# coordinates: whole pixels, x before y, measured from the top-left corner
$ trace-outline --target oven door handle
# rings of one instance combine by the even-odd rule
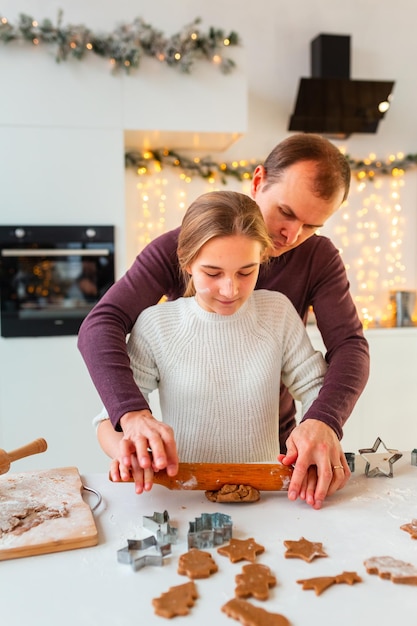
[[[53,249],[29,248],[9,249],[5,248],[1,250],[1,256],[6,257],[20,257],[24,256],[31,257],[47,256],[51,257],[74,256],[83,256],[81,257],[89,256],[94,257],[105,256],[109,256],[110,252],[108,248],[92,249]]]

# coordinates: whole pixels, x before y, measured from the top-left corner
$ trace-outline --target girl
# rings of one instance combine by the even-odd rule
[[[137,493],[151,489],[154,470],[165,468],[170,475],[176,475],[178,458],[183,462],[275,462],[279,453],[279,397],[281,378],[295,399],[301,402],[304,414],[319,393],[326,368],[323,356],[312,348],[301,319],[287,297],[279,293],[255,289],[261,262],[266,262],[273,247],[258,205],[248,196],[236,192],[218,191],[202,195],[188,208],[182,223],[177,252],[185,286],[184,298],[148,307],[139,317],[128,340],[128,351],[135,380],[145,397],[158,387],[163,422],[157,420],[151,415],[133,418],[127,425],[128,435],[116,432],[104,413],[96,418],[98,438],[103,450],[112,458],[111,473],[113,481],[128,480],[133,473]]]

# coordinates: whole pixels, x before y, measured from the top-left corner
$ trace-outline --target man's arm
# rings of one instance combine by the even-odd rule
[[[313,418],[324,422],[332,428],[340,440],[343,434],[342,427],[350,415],[368,380],[369,374],[369,346],[363,334],[363,329],[350,293],[350,287],[343,262],[339,254],[335,251],[335,255],[330,253],[317,272],[317,276],[310,300],[316,317],[317,325],[326,348],[326,359],[328,366],[322,389],[317,399],[304,416],[303,421]],[[326,241],[333,249],[333,244]]]
[[[369,374],[369,350],[356,309],[349,291],[349,283],[341,257],[328,239],[319,237],[306,243],[302,261],[307,269],[304,278],[307,286],[304,303],[300,298],[297,303],[301,314],[309,305],[313,305],[317,323],[327,350],[326,355],[328,367],[320,393],[304,416],[300,424],[294,428],[286,441],[287,454],[279,457],[286,465],[296,463],[289,490],[290,500],[299,497],[318,510],[326,497],[346,484],[350,474],[340,442],[343,433],[342,428],[367,382]],[[293,297],[299,296],[300,289]]]
[[[93,382],[107,410],[113,426],[120,430],[119,422],[121,417],[127,413],[149,409],[148,405],[134,381],[126,346],[126,338],[140,313],[149,306],[155,304],[165,295],[173,299],[182,295],[183,288],[180,279],[176,253],[178,229],[159,237],[150,244],[140,253],[127,273],[112,286],[95,306],[83,322],[80,328],[78,338],[78,347],[84,359]]]

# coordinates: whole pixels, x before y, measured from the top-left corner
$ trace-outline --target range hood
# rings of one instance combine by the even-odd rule
[[[350,35],[337,35],[319,34],[311,43],[311,78],[300,78],[294,113],[290,118],[288,130],[318,133],[344,139],[355,133],[376,133],[379,122],[384,116],[390,105],[394,81],[350,80]]]

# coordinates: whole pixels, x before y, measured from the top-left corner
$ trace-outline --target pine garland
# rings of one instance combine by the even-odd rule
[[[263,162],[262,160],[242,160],[230,162],[216,162],[211,157],[195,158],[182,155],[175,150],[167,149],[160,149],[156,150],[148,150],[144,152],[130,151],[125,153],[125,167],[134,169],[141,176],[166,167],[176,168],[181,171],[184,179],[198,176],[206,180],[217,180],[223,184],[227,184],[227,178],[232,177],[240,181],[244,181],[250,179],[257,165]],[[347,155],[347,157],[352,173],[358,180],[372,180],[381,175],[401,176],[410,168],[417,166],[417,154],[411,154],[397,158],[391,158],[385,162],[378,160],[364,159],[356,160]]]
[[[14,42],[25,42],[34,45],[47,44],[56,46],[56,62],[66,61],[70,56],[81,61],[87,54],[92,53],[110,60],[114,71],[122,69],[128,72],[139,67],[142,57],[150,57],[186,73],[190,73],[194,63],[199,58],[217,65],[223,74],[231,73],[235,66],[234,60],[221,56],[225,48],[241,44],[239,37],[234,30],[227,35],[221,29],[210,27],[207,33],[200,32],[197,25],[202,21],[198,18],[169,38],[139,17],[129,24],[121,24],[111,33],[99,35],[83,25],[62,25],[63,12],[59,11],[56,26],[49,18],[39,22],[29,15],[20,14],[18,23],[14,25],[9,22],[6,17],[0,17],[0,42],[7,44]]]
[[[206,180],[219,180],[223,184],[227,184],[227,177],[233,177],[240,181],[242,181],[250,179],[257,164],[254,162],[242,161],[229,163],[223,162],[216,162],[209,156],[201,158],[184,156],[174,150],[168,149],[158,149],[156,150],[148,150],[144,152],[130,151],[125,153],[125,164],[126,168],[132,168],[140,175],[148,174],[156,170],[160,170],[167,166],[181,170],[183,178],[189,178],[198,176]]]

